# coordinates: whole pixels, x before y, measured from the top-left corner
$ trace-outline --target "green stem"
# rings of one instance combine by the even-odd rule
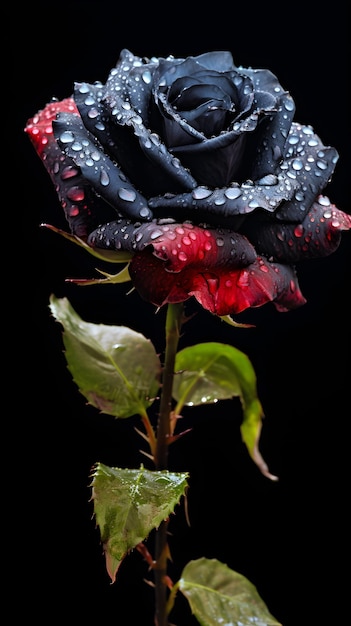
[[[168,450],[170,430],[170,421],[172,410],[172,395],[175,361],[183,318],[183,304],[168,304],[165,331],[165,357],[162,380],[162,389],[160,403],[160,411],[157,429],[157,440],[155,458],[155,470],[164,470],[168,468]],[[167,571],[167,564],[169,553],[167,538],[168,520],[164,520],[156,531],[155,548],[155,606],[155,626],[168,626],[167,601],[167,587],[166,583]]]

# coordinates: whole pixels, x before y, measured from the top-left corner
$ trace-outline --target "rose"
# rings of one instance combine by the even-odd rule
[[[295,267],[298,262],[334,252],[339,245],[342,231],[351,229],[351,217],[334,206],[322,192],[332,176],[338,155],[334,148],[324,146],[311,127],[293,121],[295,106],[290,94],[281,87],[276,77],[268,70],[235,67],[230,52],[212,52],[184,59],[166,58],[141,59],[125,49],[105,83],[76,83],[73,96],[63,101],[53,101],[29,120],[25,129],[54,182],[72,233],[93,248],[130,252],[129,274],[141,296],[156,305],[184,301],[193,295],[209,311],[222,316],[272,301],[280,312],[301,306],[306,301],[299,288]]]

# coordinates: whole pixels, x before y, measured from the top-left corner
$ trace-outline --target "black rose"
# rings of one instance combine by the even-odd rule
[[[322,192],[332,176],[338,155],[334,148],[324,146],[312,128],[293,121],[295,106],[290,94],[282,88],[275,76],[268,70],[235,67],[230,52],[212,52],[184,59],[166,58],[142,59],[124,49],[105,83],[76,83],[73,96],[60,102],[54,100],[28,122],[26,128],[56,187],[72,234],[84,239],[90,247],[130,252],[129,274],[141,296],[157,305],[185,300],[193,295],[207,309],[219,315],[235,313],[273,301],[278,310],[284,311],[302,305],[305,300],[299,288],[295,268],[295,263],[318,256],[326,256],[338,248],[342,231],[351,229],[351,217],[335,207]]]

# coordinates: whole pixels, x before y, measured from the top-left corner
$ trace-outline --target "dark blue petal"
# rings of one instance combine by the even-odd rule
[[[134,143],[137,142],[138,146],[134,146],[134,150],[141,150],[144,155],[144,162],[146,167],[148,163],[149,183],[158,189],[167,189],[168,191],[184,189],[190,190],[196,186],[197,182],[191,174],[179,161],[180,160],[168,151],[165,145],[157,135],[146,128],[141,117],[133,109],[128,101],[122,99],[118,96],[115,96],[110,99],[106,99],[105,102],[109,107],[111,116],[115,123],[117,128],[124,127],[129,128],[132,133]],[[130,172],[130,177],[134,179],[134,173]],[[145,179],[145,174],[143,171],[143,176]]]
[[[262,209],[273,214],[283,202],[292,198],[298,187],[297,182],[284,175],[276,176],[270,175],[256,183],[249,181],[240,185],[236,184],[229,187],[213,190],[207,187],[198,187],[191,192],[185,194],[153,197],[149,201],[149,206],[153,209],[155,216],[171,216],[176,217],[177,221],[181,221],[191,214],[191,219],[195,222],[207,221],[209,223],[219,223],[224,224],[226,219],[230,223],[230,218],[238,216],[246,216],[258,209]]]
[[[120,168],[106,155],[97,141],[85,128],[77,115],[63,113],[52,123],[56,140],[61,149],[73,160],[80,169],[84,177],[90,184],[98,195],[99,195],[114,208],[129,217],[136,219],[148,220],[153,217],[145,199],[128,180]]]
[[[296,221],[301,222],[319,193],[324,189],[331,177],[338,159],[338,154],[335,148],[324,146],[311,127],[293,123],[288,136],[284,150],[284,159],[278,168],[298,184],[298,188],[293,198],[282,205],[277,213],[277,219],[285,221]]]

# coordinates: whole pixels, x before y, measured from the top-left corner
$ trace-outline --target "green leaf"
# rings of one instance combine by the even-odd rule
[[[98,463],[93,474],[92,489],[92,495],[94,503],[94,511],[104,549],[106,561],[106,568],[113,583],[116,578],[116,573],[122,561],[129,551],[145,540],[151,531],[159,526],[174,510],[180,499],[186,493],[188,473],[173,473],[166,471],[148,471],[142,466],[138,469],[126,469],[114,468]]]
[[[197,405],[217,402],[218,400],[229,399],[233,397],[239,397],[243,408],[243,420],[241,426],[241,435],[251,457],[264,475],[273,480],[278,478],[269,472],[267,465],[259,451],[258,444],[261,432],[263,413],[262,406],[257,396],[256,379],[255,371],[247,355],[230,345],[214,342],[208,342],[185,348],[176,354],[175,368],[176,374],[174,378],[173,395],[178,403],[175,412],[179,415],[184,405]]]
[[[133,255],[131,253],[124,251],[108,250],[93,248],[80,238],[54,226],[45,223],[40,225],[60,235],[82,248],[91,255],[101,260],[113,263],[125,263],[130,261]]]
[[[259,595],[255,586],[244,576],[232,570],[226,565],[215,559],[201,558],[190,562],[185,566],[178,584],[179,588],[189,602],[192,612],[202,626],[217,626],[221,624],[225,626],[282,626],[270,613],[267,607]]]
[[[237,328],[252,328],[255,326],[254,325],[246,323],[241,323],[237,322],[230,317],[230,315],[225,315],[227,316],[220,316],[220,319],[228,324]]]
[[[96,270],[106,278],[86,279],[66,279],[66,282],[74,283],[81,286],[86,286],[100,284],[118,284],[131,281],[129,270],[129,264],[127,264],[121,271],[116,274],[110,274],[98,269]]]
[[[74,310],[66,298],[59,299],[51,294],[50,301],[50,308],[54,318],[64,326],[63,339],[68,367],[80,391],[88,401],[102,412],[120,418],[125,418],[137,414],[144,415],[146,410],[153,402],[160,386],[161,365],[152,343],[141,334],[122,326],[112,326],[85,322]]]

